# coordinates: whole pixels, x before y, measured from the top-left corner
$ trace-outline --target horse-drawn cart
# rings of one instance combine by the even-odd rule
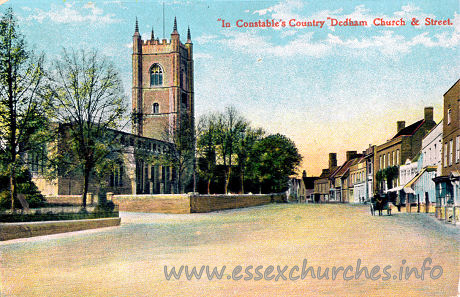
[[[392,208],[391,203],[388,198],[387,195],[383,194],[384,195],[378,195],[377,193],[377,195],[371,198],[370,207],[371,214],[374,216],[377,210],[380,216],[383,214],[383,210],[387,210],[387,215],[391,215]]]

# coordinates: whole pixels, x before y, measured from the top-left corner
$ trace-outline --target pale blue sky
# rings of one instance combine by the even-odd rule
[[[327,152],[339,152],[339,162],[343,161],[345,150],[363,150],[370,144],[380,144],[394,134],[397,120],[405,120],[409,124],[423,117],[423,107],[430,105],[435,107],[435,121],[441,120],[442,96],[459,77],[460,10],[458,1],[361,1],[165,1],[165,32],[168,39],[172,30],[173,18],[177,15],[178,29],[184,43],[188,25],[191,29],[195,58],[195,99],[197,117],[211,110],[222,110],[225,106],[234,105],[257,126],[261,126],[270,132],[284,133],[296,142],[304,158],[303,166],[309,173],[318,174],[321,168],[327,166]],[[117,1],[111,0],[89,1],[39,1],[11,0],[0,7],[12,6],[19,19],[20,28],[27,38],[29,46],[46,53],[49,61],[63,48],[95,48],[113,60],[122,74],[125,89],[130,95],[131,81],[131,48],[135,17],[139,19],[140,32],[144,39],[149,38],[152,25],[157,36],[162,37],[162,1]],[[323,20],[327,18],[368,20],[368,27],[330,27],[328,21],[322,29],[313,27],[269,29],[236,28],[235,24],[238,19],[249,21],[271,19],[288,21],[293,18],[304,21]],[[403,19],[407,22],[404,27],[377,27],[372,25],[373,18]],[[426,17],[451,20],[455,25],[431,27],[423,25]],[[219,17],[231,22],[232,28],[221,28]],[[415,27],[410,25],[411,18],[418,18],[422,25]]]

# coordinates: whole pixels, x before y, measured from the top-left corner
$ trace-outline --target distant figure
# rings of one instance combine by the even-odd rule
[[[374,206],[375,202],[374,198],[371,198],[370,205],[370,211],[372,216],[375,216],[375,210]]]
[[[381,196],[377,193],[375,196],[376,202],[376,207],[379,213],[379,216],[382,216],[383,204],[383,200]]]

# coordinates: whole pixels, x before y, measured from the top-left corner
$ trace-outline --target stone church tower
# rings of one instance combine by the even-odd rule
[[[133,75],[132,90],[133,134],[167,141],[168,134],[174,133],[176,127],[183,125],[183,121],[188,120],[190,125],[194,128],[194,92],[193,47],[189,28],[187,34],[187,40],[185,44],[181,43],[176,20],[174,18],[174,26],[169,43],[166,39],[160,40],[154,36],[153,28],[150,40],[143,41],[139,32],[137,18],[133,38],[132,71]]]

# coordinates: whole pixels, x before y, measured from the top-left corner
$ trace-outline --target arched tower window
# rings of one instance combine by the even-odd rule
[[[152,107],[152,110],[153,114],[158,114],[159,112],[159,105],[158,103],[154,103]]]
[[[159,64],[153,64],[150,69],[150,85],[153,86],[158,86],[162,85],[163,81],[163,70]]]

